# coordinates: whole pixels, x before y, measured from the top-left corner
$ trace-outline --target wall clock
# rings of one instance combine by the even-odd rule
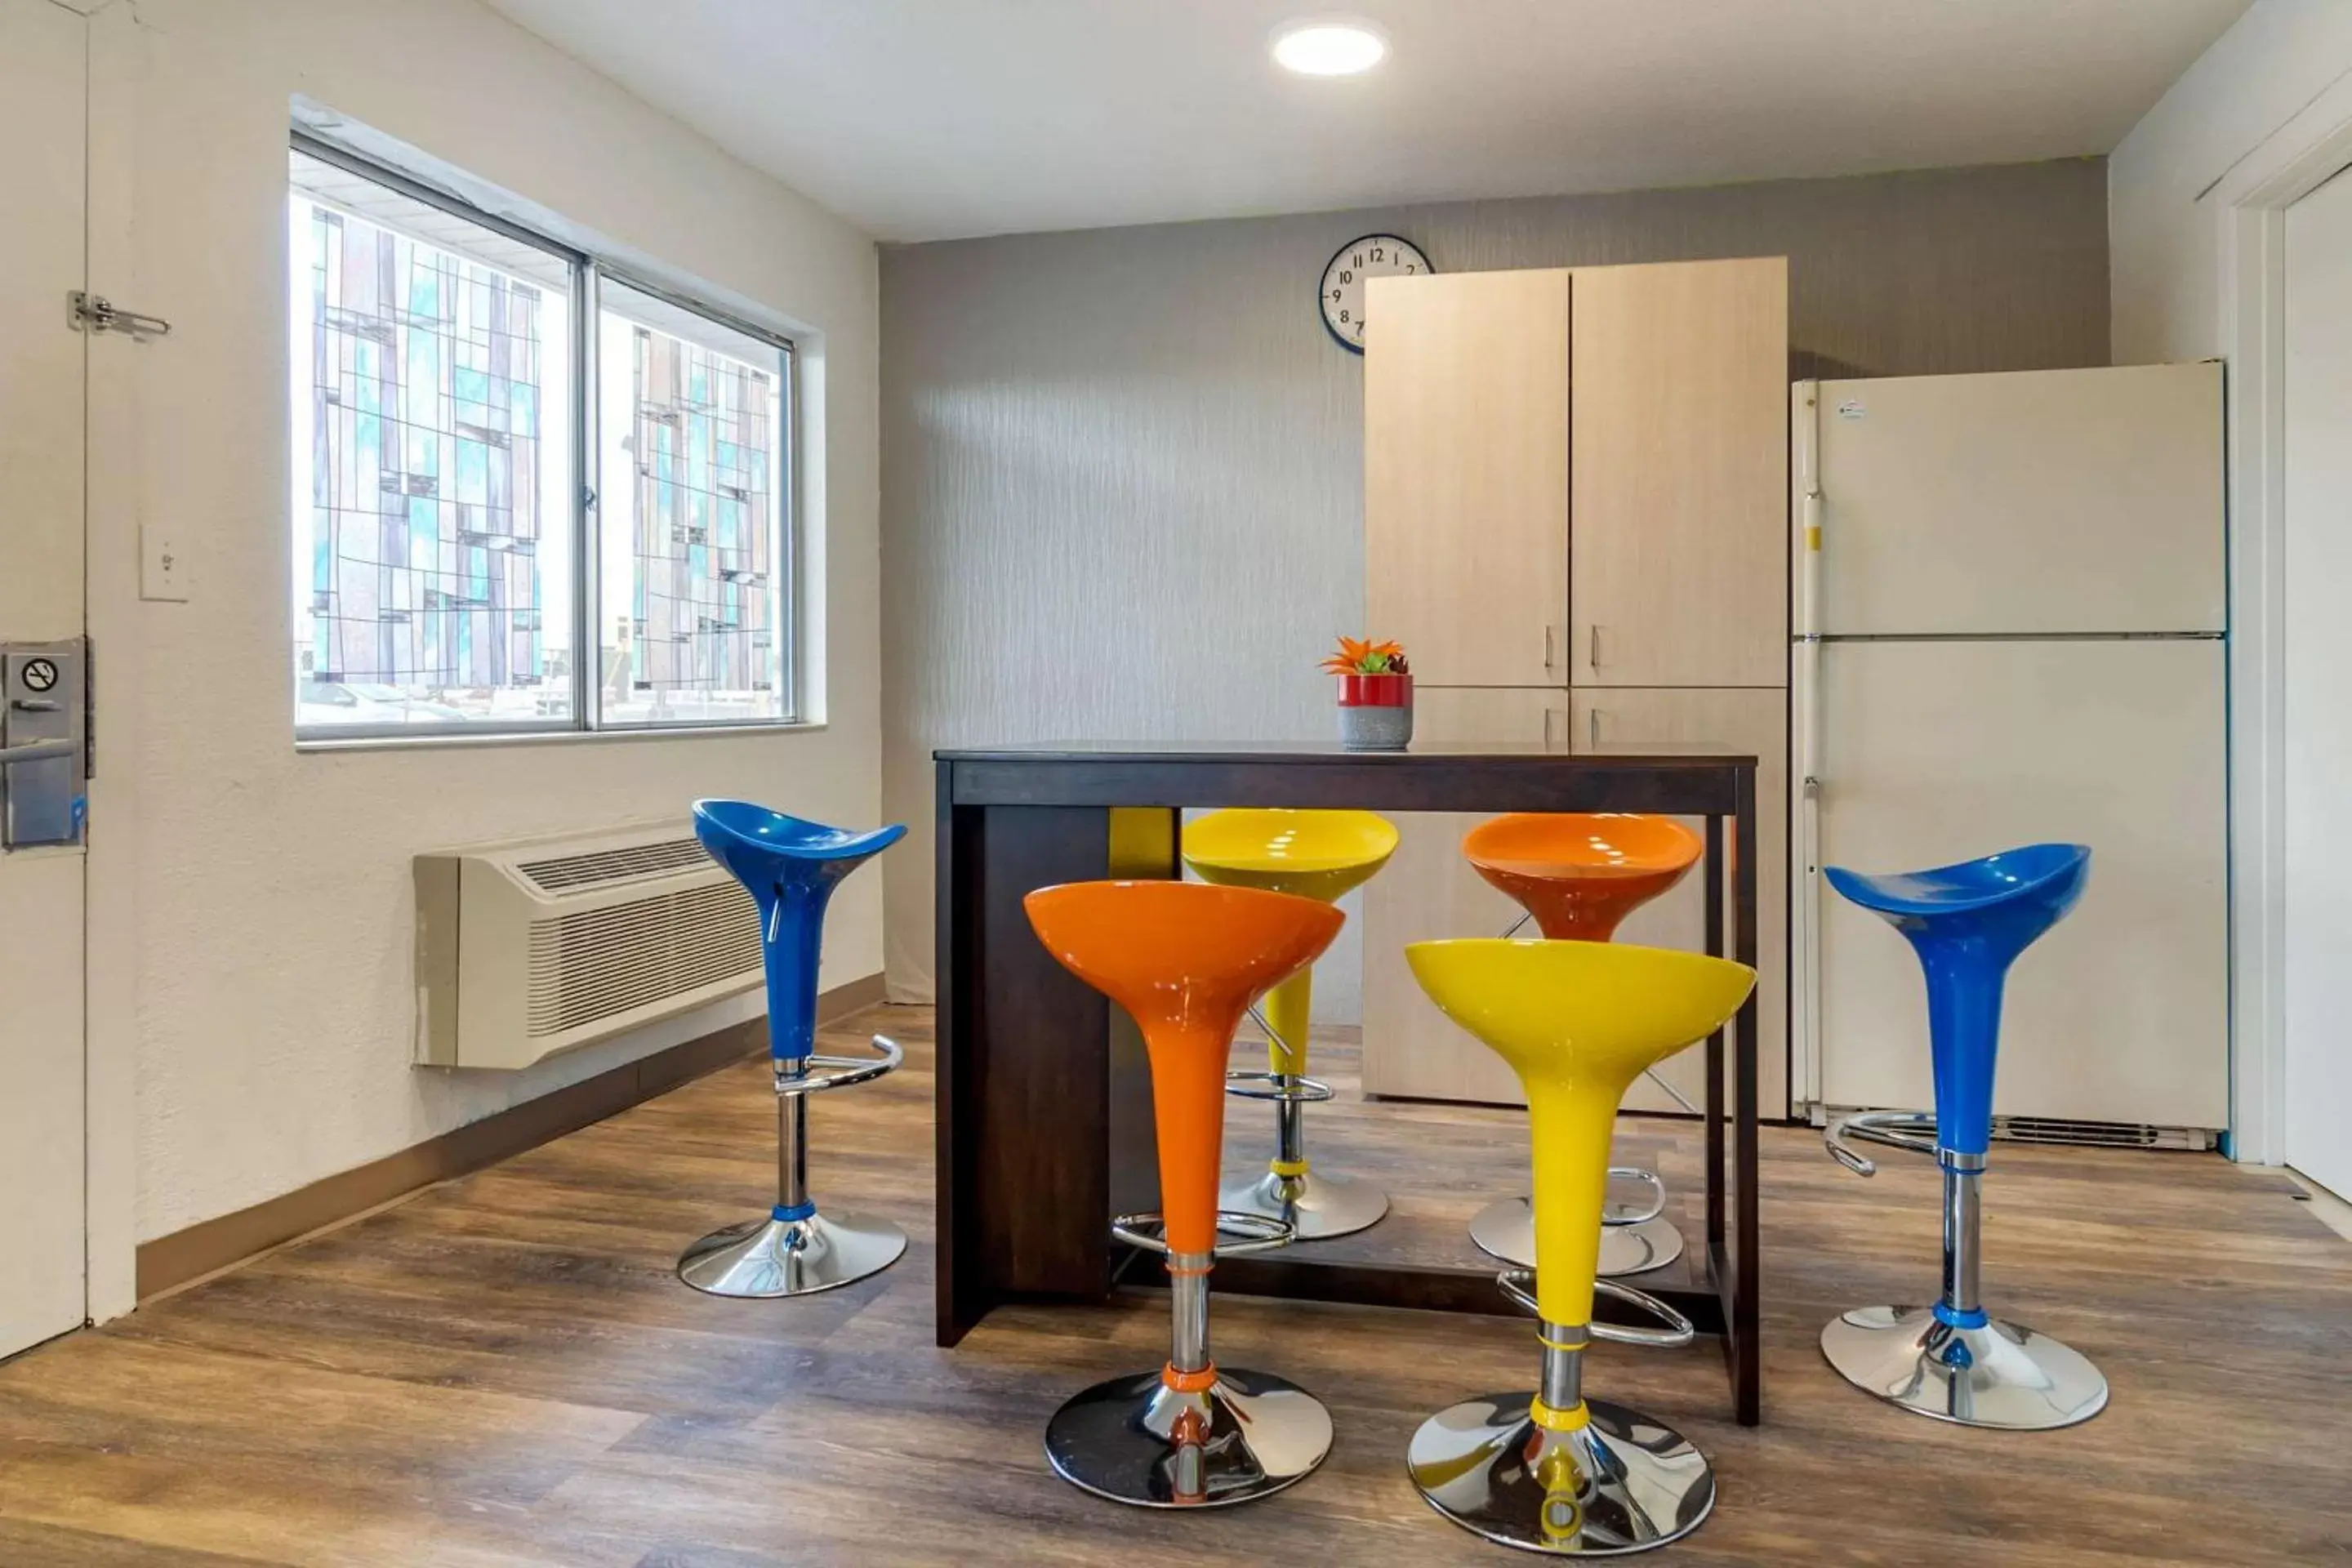
[[[1333,255],[1323,272],[1318,288],[1318,305],[1326,328],[1342,347],[1360,354],[1363,351],[1365,283],[1370,277],[1425,274],[1434,271],[1426,256],[1413,244],[1394,235],[1370,234],[1350,241]]]

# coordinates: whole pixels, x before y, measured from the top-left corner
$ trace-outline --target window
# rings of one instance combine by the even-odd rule
[[[797,716],[792,673],[791,345],[397,175],[299,138],[290,155],[289,238],[293,683],[298,739],[786,722]]]

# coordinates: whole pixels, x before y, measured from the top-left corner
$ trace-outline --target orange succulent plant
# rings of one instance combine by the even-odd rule
[[[1341,636],[1338,638],[1339,651],[1324,659],[1320,668],[1331,673],[1342,675],[1383,674],[1403,675],[1410,672],[1402,646],[1394,641],[1375,641]]]

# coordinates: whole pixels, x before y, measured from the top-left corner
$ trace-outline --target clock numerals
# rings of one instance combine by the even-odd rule
[[[1325,270],[1318,302],[1326,326],[1335,339],[1352,352],[1360,352],[1366,334],[1365,285],[1371,278],[1393,276],[1418,276],[1434,271],[1425,256],[1409,242],[1391,236],[1364,236],[1333,255]]]

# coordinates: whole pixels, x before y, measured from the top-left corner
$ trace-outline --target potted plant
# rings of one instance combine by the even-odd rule
[[[1402,751],[1407,747],[1412,734],[1412,680],[1402,646],[1392,641],[1375,642],[1341,636],[1337,652],[1324,659],[1322,668],[1339,677],[1339,707],[1340,741],[1345,751]]]

